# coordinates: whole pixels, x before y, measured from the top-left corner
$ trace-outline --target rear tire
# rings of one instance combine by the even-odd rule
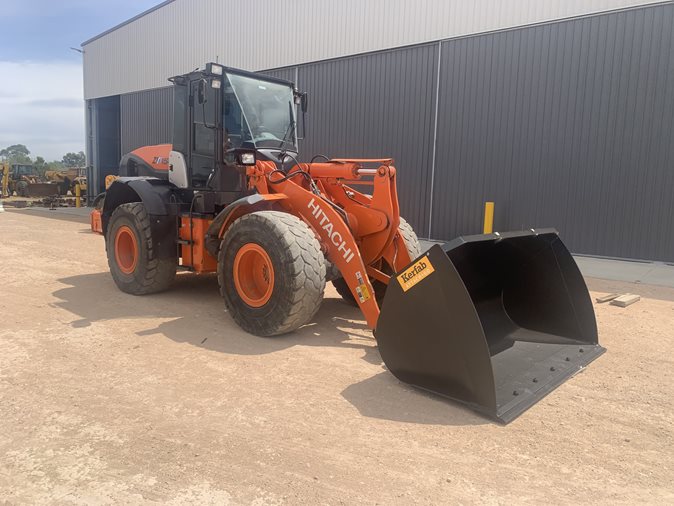
[[[309,322],[320,306],[324,292],[326,271],[325,262],[319,243],[311,229],[300,219],[287,213],[275,211],[260,211],[243,216],[232,224],[222,241],[218,257],[218,280],[221,294],[230,313],[239,326],[247,332],[260,336],[272,336],[290,332]]]
[[[177,257],[167,258],[156,258],[155,239],[152,235],[150,220],[144,205],[140,202],[123,204],[116,208],[111,217],[107,227],[106,246],[109,268],[116,285],[124,292],[136,295],[142,295],[159,292],[168,289],[175,278],[177,266]]]
[[[402,237],[409,254],[413,260],[421,255],[421,247],[418,238],[411,225],[401,217],[398,231]],[[343,277],[341,277],[332,281],[333,286],[344,301],[354,306],[358,305],[346,282]],[[386,292],[387,285],[381,281],[370,279],[375,293],[375,297],[380,307]]]

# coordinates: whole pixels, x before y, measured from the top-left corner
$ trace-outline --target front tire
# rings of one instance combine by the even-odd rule
[[[177,266],[177,257],[165,258],[158,258],[155,245],[158,239],[153,237],[149,216],[143,204],[139,202],[123,204],[116,208],[111,217],[107,227],[106,246],[109,268],[116,285],[124,292],[136,295],[142,295],[159,292],[168,289],[175,278]]]
[[[309,322],[317,311],[323,298],[325,283],[325,262],[319,243],[311,229],[300,219],[287,213],[275,211],[260,211],[243,216],[232,224],[222,241],[218,257],[218,281],[225,304],[237,324],[247,332],[260,336],[273,336],[290,332]]]

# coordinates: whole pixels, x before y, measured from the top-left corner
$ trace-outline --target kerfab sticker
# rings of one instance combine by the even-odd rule
[[[398,281],[404,291],[407,291],[435,271],[428,257],[424,257],[416,262],[402,273],[397,276]]]

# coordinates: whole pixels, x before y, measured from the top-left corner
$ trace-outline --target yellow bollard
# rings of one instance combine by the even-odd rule
[[[493,233],[494,204],[494,202],[485,202],[484,215],[484,219],[483,234],[489,234]]]
[[[77,208],[81,207],[81,188],[79,183],[78,182],[75,186],[76,206]]]

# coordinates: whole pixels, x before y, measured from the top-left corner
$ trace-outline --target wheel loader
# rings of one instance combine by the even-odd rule
[[[21,197],[36,197],[51,196],[57,194],[59,188],[54,184],[44,181],[35,167],[31,165],[23,164],[14,164],[10,165],[6,165],[6,169],[3,169],[3,173],[6,174],[7,181],[6,190],[9,197],[15,193]]]
[[[334,159],[318,154],[305,163],[298,159],[297,112],[307,113],[308,98],[291,82],[210,63],[203,69],[170,78],[174,88],[173,143],[139,148],[121,158],[119,177],[113,180],[91,214],[92,228],[104,235],[111,277],[122,291],[139,296],[169,289],[178,269],[217,274],[220,291],[231,317],[246,331],[257,336],[274,336],[294,331],[312,320],[321,303],[326,283],[332,281],[341,296],[358,306],[373,332],[386,367],[400,380],[466,405],[504,424],[509,422],[602,353],[588,290],[572,257],[553,228],[463,237],[423,252],[413,228],[400,216],[396,183],[397,172],[392,159]]]

